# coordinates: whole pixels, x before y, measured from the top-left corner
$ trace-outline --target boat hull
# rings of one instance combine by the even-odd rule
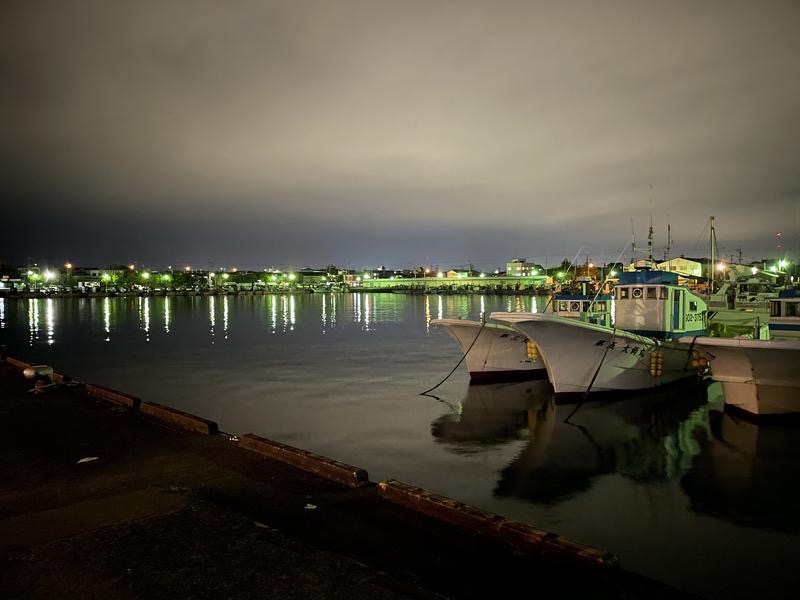
[[[490,383],[506,381],[547,378],[547,373],[544,364],[536,351],[530,352],[527,337],[507,326],[489,323],[482,327],[482,322],[453,319],[438,319],[431,321],[431,325],[444,329],[454,338],[461,348],[462,353],[467,352],[465,360],[472,382],[477,383]]]
[[[695,347],[705,352],[708,358],[712,379],[722,382],[726,405],[755,418],[778,416],[800,415],[800,374],[797,369],[800,364],[800,341],[729,339],[703,337],[695,339]]]
[[[529,320],[512,322],[513,328],[529,337],[538,348],[555,392],[559,397],[592,394],[636,392],[655,388],[697,376],[697,371],[691,367],[691,352],[688,344],[668,342],[613,329],[546,315],[532,315]],[[502,322],[503,314],[495,313],[491,317]]]

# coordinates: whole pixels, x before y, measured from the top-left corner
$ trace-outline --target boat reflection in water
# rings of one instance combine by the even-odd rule
[[[711,410],[708,415],[709,427],[706,435],[699,439],[701,451],[694,459],[691,470],[680,481],[691,502],[691,509],[739,525],[797,532],[800,528],[800,514],[797,510],[796,500],[800,487],[800,446],[797,442],[800,431],[796,423],[759,425],[721,410]]]
[[[516,497],[542,504],[556,503],[589,488],[596,477],[612,473],[618,473],[639,482],[654,482],[670,480],[686,472],[701,449],[696,439],[706,436],[707,385],[693,382],[643,395],[612,402],[589,402],[576,409],[576,405],[556,405],[552,389],[547,382],[524,383],[470,386],[458,412],[442,416],[433,423],[432,432],[435,439],[456,453],[480,452],[491,446],[521,440],[528,442],[513,461],[502,470],[494,491],[495,497]]]

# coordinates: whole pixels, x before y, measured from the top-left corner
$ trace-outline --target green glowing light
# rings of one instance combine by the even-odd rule
[[[289,280],[293,281],[296,280],[296,274],[292,273],[291,272],[288,276]]]
[[[101,279],[104,281],[109,281],[111,278],[110,274],[106,273],[104,273],[101,275]]]
[[[150,276],[150,273],[148,272],[144,272],[142,273],[142,277],[144,280],[148,280]]]

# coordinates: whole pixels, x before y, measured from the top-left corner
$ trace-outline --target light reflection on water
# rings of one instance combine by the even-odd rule
[[[429,325],[432,318],[474,318],[499,310],[543,310],[547,299],[529,297],[378,294],[374,293],[208,297],[0,300],[0,328],[5,352],[53,365],[64,372],[217,420],[225,431],[259,433],[367,468],[373,480],[396,477],[617,553],[626,567],[708,596],[745,597],[798,583],[791,560],[800,537],[800,517],[793,505],[800,463],[796,429],[755,427],[720,412],[719,389],[712,385],[708,404],[704,387],[653,394],[611,404],[586,403],[565,423],[574,406],[555,405],[546,381],[471,387],[462,366],[436,393],[442,401],[417,395],[445,375],[461,356],[449,336]],[[45,315],[47,338],[40,337],[40,314]]]

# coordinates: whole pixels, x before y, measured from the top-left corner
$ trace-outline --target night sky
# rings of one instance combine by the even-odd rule
[[[582,251],[595,261],[614,260],[630,238],[633,217],[638,245],[644,245],[652,214],[659,256],[671,222],[676,254],[707,255],[707,218],[715,214],[721,251],[750,259],[776,255],[776,232],[783,231],[783,250],[797,254],[800,202],[800,1],[668,1],[505,2],[367,1],[55,1],[5,0],[0,7],[0,260],[88,264],[124,263],[264,266],[468,264],[487,269],[517,255],[551,263]]]

